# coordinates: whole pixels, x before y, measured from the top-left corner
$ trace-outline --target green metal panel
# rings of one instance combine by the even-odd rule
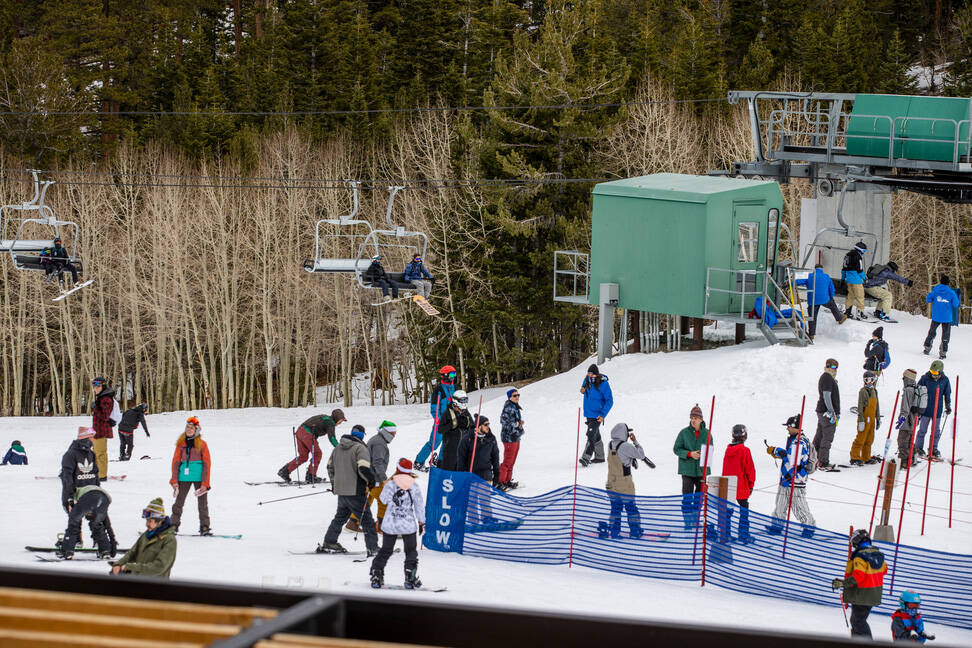
[[[953,161],[956,143],[956,131],[961,155],[967,155],[969,146],[969,120],[972,113],[972,100],[964,98],[861,94],[856,96],[847,129],[847,151],[848,155],[888,158],[892,128],[894,132],[894,157],[919,160]]]
[[[767,215],[770,208],[782,209],[782,196],[777,183],[720,177],[657,174],[599,184],[594,188],[590,269],[591,303],[597,304],[598,286],[602,283],[619,283],[619,307],[701,318],[705,309],[706,268],[732,268],[738,266],[736,249],[733,244],[736,231],[733,212],[744,213],[746,221],[759,222],[758,266],[765,264]],[[730,313],[728,295],[710,299],[709,311]],[[722,285],[728,288],[735,285],[730,275],[724,274]]]

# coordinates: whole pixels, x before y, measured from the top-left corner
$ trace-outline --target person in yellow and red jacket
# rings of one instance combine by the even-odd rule
[[[843,588],[843,603],[851,605],[851,636],[872,636],[867,620],[872,607],[880,605],[883,593],[883,580],[888,568],[882,552],[872,545],[868,531],[862,528],[856,530],[851,539],[852,552],[846,566],[844,578],[833,579],[832,584],[833,589]]]
[[[201,439],[200,432],[201,428],[198,418],[193,416],[188,419],[184,432],[178,439],[172,461],[170,482],[175,500],[172,510],[171,522],[177,533],[179,528],[185,500],[192,487],[198,502],[200,528],[199,535],[212,535],[208,507],[208,494],[210,487],[211,458],[206,442]]]

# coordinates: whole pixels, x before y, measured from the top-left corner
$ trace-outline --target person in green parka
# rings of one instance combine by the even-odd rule
[[[672,451],[679,457],[678,468],[678,474],[682,476],[682,512],[686,531],[693,528],[698,520],[698,506],[699,498],[695,495],[702,492],[703,476],[702,468],[703,454],[703,444],[712,444],[711,436],[703,420],[703,412],[697,403],[690,412],[690,425],[680,430]],[[707,467],[706,474],[711,473],[711,468]]]
[[[120,559],[109,563],[112,567],[111,574],[131,573],[135,574],[168,578],[175,561],[177,552],[177,541],[174,528],[169,517],[165,515],[164,506],[162,498],[154,498],[143,511],[147,530],[138,539],[133,547]]]

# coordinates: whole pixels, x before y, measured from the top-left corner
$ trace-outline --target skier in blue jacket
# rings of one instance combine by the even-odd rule
[[[843,264],[841,277],[847,288],[847,296],[844,310],[848,317],[860,320],[866,320],[864,301],[865,297],[864,284],[866,277],[864,257],[867,247],[863,241],[859,241],[845,256]],[[856,304],[857,311],[852,310]]]
[[[601,463],[605,461],[603,445],[599,429],[613,405],[613,397],[607,376],[600,373],[596,364],[591,364],[580,390],[583,395],[583,411],[587,425],[587,441],[584,452],[579,461],[585,467],[592,463]]]
[[[415,254],[409,264],[405,267],[403,280],[410,283],[415,287],[418,294],[427,299],[431,293],[434,277],[426,269],[424,265],[420,254]]]
[[[814,272],[806,278],[797,280],[795,285],[806,287],[807,291],[807,303],[812,312],[812,316],[809,323],[809,336],[812,340],[815,336],[818,313],[821,307],[825,307],[831,312],[838,324],[842,324],[846,320],[846,316],[840,310],[834,299],[836,292],[832,279],[823,269],[822,264],[816,264]]]
[[[945,360],[950,339],[950,329],[955,319],[955,311],[960,305],[959,299],[956,293],[950,286],[950,280],[948,276],[943,274],[940,278],[940,283],[934,287],[926,297],[926,302],[932,304],[931,324],[924,343],[924,354],[929,355],[940,324],[942,328],[942,333],[939,357]]]
[[[422,447],[416,457],[414,464],[414,469],[425,472],[429,471],[430,467],[425,464],[429,457],[441,445],[442,436],[437,433],[437,423],[450,404],[455,390],[456,369],[450,365],[445,365],[440,370],[440,376],[439,383],[430,398],[430,413],[433,418],[433,424],[428,441]],[[435,446],[433,448],[433,436]]]

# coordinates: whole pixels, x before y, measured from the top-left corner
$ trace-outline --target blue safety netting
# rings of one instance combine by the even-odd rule
[[[783,523],[770,516],[749,510],[749,522],[754,544],[738,543],[740,506],[710,495],[704,507],[702,495],[624,496],[585,486],[576,487],[568,486],[534,497],[517,497],[494,489],[473,474],[434,471],[430,480],[427,516],[431,530],[447,528],[437,522],[449,522],[457,535],[451,548],[436,544],[434,535],[426,534],[425,545],[431,549],[450,550],[484,558],[540,564],[574,564],[590,568],[652,578],[701,582],[703,550],[705,554],[705,583],[749,594],[837,607],[840,599],[831,588],[831,580],[843,576],[848,550],[848,534],[812,527],[812,538],[804,535],[804,525],[791,521],[784,536],[768,530]],[[872,612],[889,615],[896,609],[898,594],[907,588],[923,595],[922,616],[928,622],[972,629],[972,556],[900,545],[896,560],[894,543],[878,543],[890,568],[884,582],[884,603]],[[612,503],[638,515],[641,538],[632,537],[627,512],[622,513],[620,530],[610,528]],[[705,534],[702,527],[703,517],[708,524]]]

